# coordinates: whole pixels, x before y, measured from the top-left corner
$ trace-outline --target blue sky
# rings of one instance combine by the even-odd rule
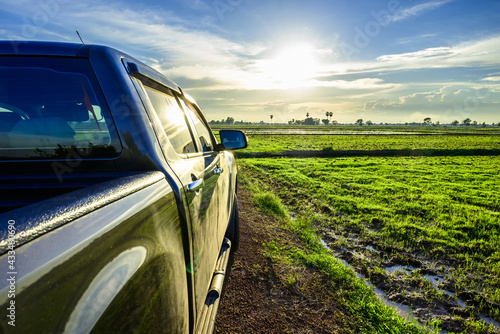
[[[154,67],[179,84],[195,98],[209,119],[224,119],[229,116],[246,121],[269,121],[272,114],[274,123],[305,118],[306,114],[323,119],[327,111],[334,113],[334,119],[341,123],[353,123],[359,118],[376,122],[422,122],[426,116],[443,123],[470,118],[481,123],[500,122],[500,1],[438,0],[338,0],[285,1],[265,0],[171,0],[167,1],[93,0],[82,2],[66,0],[0,0],[0,39],[23,39],[80,42],[74,30],[79,31],[86,43],[105,44],[122,50]]]

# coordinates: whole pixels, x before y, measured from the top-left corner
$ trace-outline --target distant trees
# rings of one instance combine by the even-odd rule
[[[423,126],[421,125],[430,126],[428,125],[436,126],[445,126],[449,125],[454,126],[474,126],[486,128],[487,127],[500,127],[500,122],[495,123],[495,122],[490,123],[474,121],[469,118],[467,118],[462,121],[455,120],[450,123],[444,123],[442,124],[438,121],[433,122],[430,117],[423,118],[423,123],[414,122],[410,123],[398,123],[410,126]],[[310,112],[306,113],[307,117],[301,120],[293,119],[287,122],[290,125],[318,125],[322,124],[326,126],[331,125],[338,125],[338,121],[331,119],[334,113],[325,111],[326,118],[322,119],[318,118],[310,117]],[[270,124],[264,121],[257,122],[237,121],[232,117],[228,116],[226,119],[218,120],[212,120],[208,123],[211,125],[240,125],[263,124]],[[376,124],[370,120],[365,121],[361,118],[356,120],[354,124],[360,126],[366,125],[372,126]],[[274,114],[269,115],[272,125],[274,118]],[[387,123],[380,123],[380,125],[391,125]]]
[[[333,112],[326,111],[325,113],[326,119],[322,119],[321,122],[323,122],[324,125],[328,125],[330,123],[331,119],[333,116]],[[333,125],[333,122],[332,123]]]
[[[309,117],[304,120],[304,125],[318,125],[320,123],[320,119],[316,118]]]
[[[224,119],[220,120],[212,120],[208,123],[211,125],[250,125],[254,123],[250,122],[246,122],[242,120],[240,121],[235,121],[233,117],[228,117],[225,121]]]
[[[208,123],[211,125],[233,125],[235,122],[233,117],[227,117],[227,119],[225,120],[223,119],[219,121],[220,120],[213,120]]]
[[[319,118],[307,117],[306,119],[302,120],[297,120],[293,119],[287,123],[290,125],[317,125],[321,124],[321,122],[325,123],[325,120],[320,120]]]

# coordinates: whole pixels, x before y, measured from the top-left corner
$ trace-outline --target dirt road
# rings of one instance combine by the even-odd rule
[[[291,234],[283,230],[276,219],[257,210],[253,205],[246,190],[241,188],[238,195],[240,214],[241,233],[240,248],[236,254],[225,285],[225,291],[221,300],[215,326],[215,333],[350,333],[348,319],[327,288],[328,281],[314,272],[302,268],[298,269],[285,265],[272,262],[263,252],[263,244],[277,238],[292,243],[297,242]]]

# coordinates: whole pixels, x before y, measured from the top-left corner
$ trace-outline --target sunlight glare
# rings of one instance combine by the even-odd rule
[[[308,86],[310,82],[317,74],[320,66],[315,54],[315,51],[313,47],[307,44],[298,44],[293,46],[289,46],[279,51],[271,62],[267,73],[270,75],[270,78],[273,83],[281,88],[294,88]]]

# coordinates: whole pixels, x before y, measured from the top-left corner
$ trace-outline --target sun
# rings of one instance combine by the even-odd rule
[[[304,43],[299,43],[299,44],[288,46],[278,51],[270,62],[267,72],[272,82],[282,88],[294,88],[308,86],[313,78],[317,76],[320,67],[315,50],[311,45]]]

